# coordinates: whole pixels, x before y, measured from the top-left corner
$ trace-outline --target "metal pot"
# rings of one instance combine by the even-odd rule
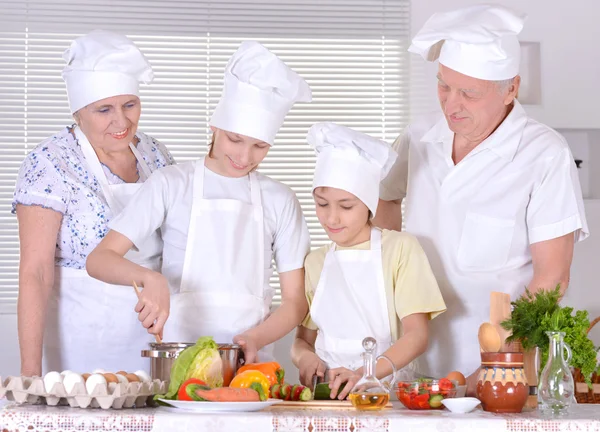
[[[170,378],[171,368],[175,360],[185,348],[195,345],[192,343],[150,343],[151,350],[141,350],[141,356],[150,358],[150,371],[152,379],[157,379],[169,382]],[[243,356],[243,352],[240,346],[236,344],[219,344],[219,350],[223,364],[223,374],[224,386],[228,386],[240,366],[244,363]]]

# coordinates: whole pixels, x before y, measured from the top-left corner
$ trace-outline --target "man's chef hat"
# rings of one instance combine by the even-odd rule
[[[330,187],[344,190],[351,193],[361,200],[375,216],[378,203],[380,182],[389,172],[397,157],[396,152],[385,142],[341,125],[326,122],[313,125],[309,130],[307,140],[310,146],[314,148],[317,154],[317,161],[314,174],[313,185],[313,191],[318,187]]]
[[[262,45],[253,41],[245,41],[233,55],[226,66],[222,96],[212,116],[210,124],[220,129],[251,137],[273,145],[275,136],[282,125],[285,117],[295,102],[310,102],[312,98],[311,90],[306,81]]]
[[[449,68],[468,76],[491,81],[510,79],[519,74],[520,56],[520,47],[517,36],[522,30],[526,15],[517,13],[505,7],[494,5],[477,5],[447,12],[434,14],[413,39],[409,51],[420,55],[428,61],[434,61],[439,58],[440,63]]]
[[[120,95],[132,95],[139,96],[139,87],[140,81],[147,84],[152,81],[154,76],[151,66],[142,53],[131,40],[124,36],[112,32],[101,30],[96,30],[84,36],[75,39],[62,56],[67,63],[61,75],[66,83],[69,104],[72,113],[94,102],[110,97]]]

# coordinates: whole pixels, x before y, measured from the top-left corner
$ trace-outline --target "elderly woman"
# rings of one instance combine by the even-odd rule
[[[149,83],[153,77],[152,68],[138,48],[127,37],[104,31],[95,31],[74,41],[64,55],[67,65],[62,74],[66,84],[70,108],[76,123],[47,138],[28,154],[21,166],[14,195],[13,210],[19,221],[20,253],[18,324],[22,375],[41,375],[43,356],[45,370],[73,370],[81,373],[98,368],[114,371],[148,369],[139,354],[150,336],[140,324],[132,310],[138,301],[133,288],[106,284],[90,277],[85,270],[87,256],[108,232],[107,224],[117,214],[153,171],[175,162],[163,145],[137,130],[140,116],[139,82]],[[132,261],[154,270],[160,269],[162,244],[158,233],[154,233],[137,249],[127,255]]]

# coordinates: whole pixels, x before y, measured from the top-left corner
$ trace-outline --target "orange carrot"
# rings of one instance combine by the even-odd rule
[[[220,388],[216,388],[209,390],[201,389],[197,389],[194,391],[195,395],[204,400],[218,402],[241,402],[260,401],[259,393],[257,391],[250,388],[240,388],[222,387]]]

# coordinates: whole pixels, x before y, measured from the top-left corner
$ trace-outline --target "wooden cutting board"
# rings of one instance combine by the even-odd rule
[[[282,401],[268,408],[270,409],[287,409],[289,408],[298,409],[337,410],[335,409],[344,410],[355,409],[350,401],[322,400],[312,400],[308,401]],[[391,401],[383,408],[386,409],[393,408]]]

